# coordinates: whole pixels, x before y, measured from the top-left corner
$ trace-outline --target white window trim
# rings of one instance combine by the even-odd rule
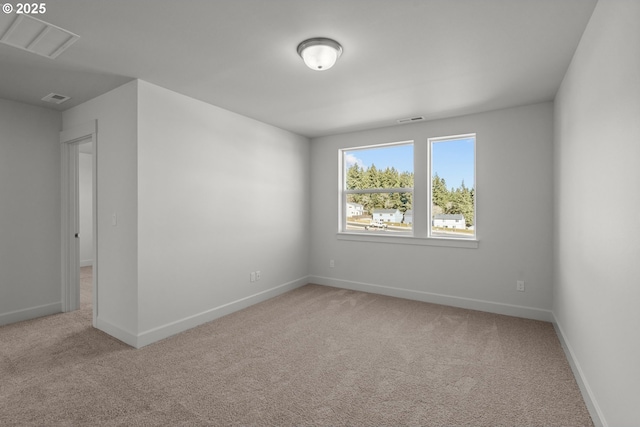
[[[381,193],[410,193],[415,194],[415,142],[411,140],[378,144],[339,149],[338,151],[339,169],[339,207],[338,211],[339,219],[339,234],[372,235],[379,235],[374,232],[346,230],[346,215],[344,211],[346,208],[346,200],[347,194],[359,194],[364,193],[368,194]],[[346,190],[346,179],[344,163],[344,153],[348,151],[361,150],[376,148],[381,148],[397,146],[400,145],[412,145],[414,150],[414,188],[395,188],[373,189],[364,189]],[[413,237],[413,226],[411,231],[403,232],[398,232],[397,235]]]
[[[427,214],[428,222],[428,238],[445,239],[462,239],[466,240],[477,241],[477,208],[476,203],[477,199],[476,158],[477,133],[470,133],[466,134],[448,136],[427,138],[428,154],[427,160],[428,180],[428,185],[427,189],[428,199],[427,205],[428,215]],[[474,153],[474,219],[473,217],[474,234],[471,238],[450,236],[451,237],[438,236],[433,236],[431,218],[433,217],[432,212],[432,181],[433,177],[432,162],[433,157],[432,148],[434,143],[451,140],[456,140],[474,137]]]
[[[337,232],[337,240],[379,243],[426,246],[450,247],[476,249],[480,245],[477,239],[453,237],[417,237],[406,234],[391,234],[373,233],[352,232]]]
[[[339,171],[338,190],[338,224],[339,228],[336,236],[337,240],[363,242],[461,248],[475,249],[479,247],[479,241],[477,237],[477,209],[474,209],[474,237],[436,236],[431,236],[431,183],[432,177],[431,152],[432,142],[477,137],[475,133],[427,138],[424,144],[409,140],[404,141],[343,148],[338,150]],[[346,195],[350,193],[358,193],[362,190],[345,190],[345,183],[344,152],[360,149],[380,148],[405,144],[413,144],[414,150],[414,178],[412,214],[413,218],[411,232],[394,234],[346,230],[346,216],[343,211],[346,207]],[[476,157],[476,144],[474,144],[474,204],[477,200]],[[383,193],[408,192],[412,189],[372,189],[366,191]],[[416,198],[415,194],[427,194],[425,198]]]

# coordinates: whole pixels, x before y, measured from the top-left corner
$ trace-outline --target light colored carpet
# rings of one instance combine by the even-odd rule
[[[110,425],[115,426],[332,425],[398,426],[403,425],[446,426],[593,426],[552,324],[326,287],[311,284],[137,351],[91,327],[90,299],[84,277],[82,310],[0,327],[0,426]]]

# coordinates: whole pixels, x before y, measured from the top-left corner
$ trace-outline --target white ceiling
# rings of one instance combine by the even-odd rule
[[[553,100],[597,0],[151,0],[47,0],[47,12],[38,18],[77,34],[81,38],[54,61],[0,43],[0,97],[63,110],[101,94],[128,81],[137,78],[309,137],[393,125],[397,119],[419,115],[434,119]],[[310,37],[329,37],[341,42],[345,51],[333,69],[321,73],[306,68],[295,50],[300,41]],[[40,100],[51,91],[73,97],[59,107]]]

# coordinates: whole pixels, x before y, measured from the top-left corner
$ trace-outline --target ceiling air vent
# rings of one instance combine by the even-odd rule
[[[29,15],[18,13],[14,14],[10,14],[6,12],[0,15],[0,42],[33,53],[53,59],[63,52],[72,44],[79,39],[79,36],[66,30],[35,18]],[[12,10],[11,5],[8,3],[4,5],[10,7],[6,10]]]
[[[399,119],[398,118],[397,123],[402,124],[410,123],[427,120],[422,116],[416,116],[414,117]]]
[[[56,104],[60,104],[70,99],[70,97],[54,93],[50,93],[50,94],[42,98],[42,100],[48,102]]]

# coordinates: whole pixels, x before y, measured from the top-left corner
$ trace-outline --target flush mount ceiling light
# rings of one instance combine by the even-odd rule
[[[300,43],[297,48],[297,52],[302,58],[307,66],[312,69],[318,71],[322,71],[330,69],[341,55],[343,50],[341,45],[334,40],[326,38],[311,38]]]

